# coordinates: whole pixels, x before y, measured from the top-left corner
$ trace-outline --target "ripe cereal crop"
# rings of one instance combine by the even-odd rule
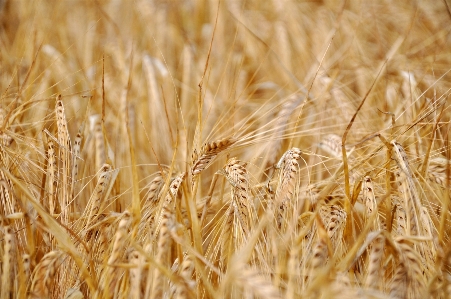
[[[451,298],[451,150],[450,143],[451,99],[451,1],[426,1],[350,0],[344,1],[168,0],[0,0],[0,298],[132,299],[156,298],[348,298]]]

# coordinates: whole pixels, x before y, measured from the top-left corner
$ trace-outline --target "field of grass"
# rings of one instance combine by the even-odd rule
[[[451,298],[451,153],[449,132],[451,127],[451,2],[447,0],[428,1],[350,0],[344,1],[160,0],[1,0],[0,13],[0,298],[289,298]]]

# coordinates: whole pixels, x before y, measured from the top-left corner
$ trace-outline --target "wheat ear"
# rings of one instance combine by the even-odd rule
[[[152,216],[152,209],[156,207],[157,202],[160,191],[161,191],[164,184],[164,180],[160,173],[150,182],[148,189],[144,202],[142,209],[142,219],[141,223],[148,225],[149,220]]]
[[[63,187],[60,189],[61,195],[60,202],[62,218],[64,223],[68,223],[70,213],[71,213],[69,205],[69,189],[72,184],[71,179],[70,173],[72,168],[71,165],[71,142],[68,129],[67,124],[64,107],[63,103],[61,99],[61,95],[58,95],[57,98],[55,112],[56,110],[58,140],[59,146],[59,158],[62,164],[60,168],[62,176],[61,175],[62,180],[61,183]]]
[[[174,200],[176,197],[180,186],[186,174],[182,173],[176,177],[170,185],[168,193],[163,204],[162,209],[157,226],[156,233],[158,233],[157,253],[155,258],[157,262],[165,264],[167,263],[166,258],[168,258],[168,248],[171,240],[170,235],[170,228],[174,221],[175,223],[172,212],[175,204]],[[162,275],[158,269],[155,269],[153,275],[153,280],[151,286],[151,298],[160,298],[162,294],[163,283],[163,279]],[[149,297],[148,291],[150,290],[146,290],[146,297]]]
[[[316,216],[317,222],[316,220],[317,226],[317,239],[316,243],[313,248],[312,257],[310,263],[310,282],[317,277],[319,270],[325,266],[329,256],[328,241],[328,236],[326,230],[322,221],[320,217]]]
[[[425,294],[427,284],[424,279],[422,265],[423,260],[419,254],[414,250],[414,244],[410,241],[403,238],[398,238],[400,239],[395,240],[400,254],[400,259],[406,267],[407,273],[408,288],[413,298],[422,298]]]
[[[235,158],[231,158],[227,163],[222,170],[232,187],[231,190],[231,205],[233,208],[234,216],[239,220],[232,225],[235,227],[241,227],[241,230],[238,236],[243,237],[243,232],[248,235],[254,214],[252,201],[250,199],[250,195],[248,178],[248,174],[244,164]],[[239,241],[239,242],[244,241],[244,238]]]
[[[407,229],[409,234],[416,235],[422,229],[419,220],[418,212],[422,210],[422,205],[415,186],[411,168],[409,164],[408,159],[403,147],[396,140],[391,142],[394,154],[394,158],[399,168],[399,169],[395,171],[395,175],[398,183],[398,189],[404,196],[404,206],[408,217],[407,224]],[[420,229],[417,228],[420,224]]]
[[[399,262],[399,263],[396,267],[395,271],[390,287],[390,297],[392,298],[401,299],[405,299],[407,298],[406,293],[407,295],[407,273],[406,266],[403,262]]]
[[[161,221],[157,246],[157,250],[155,258],[156,261],[165,265],[167,264],[167,260],[169,251],[170,241],[171,241],[170,234],[170,227],[173,220],[173,216],[171,212],[164,206],[162,213],[162,217]],[[163,294],[163,289],[164,281],[162,275],[158,269],[155,269],[153,275],[152,289],[150,297],[152,299],[162,298]]]
[[[374,221],[373,226],[374,229],[378,229],[380,228],[378,211],[376,197],[375,198],[374,186],[371,177],[367,176],[363,178],[362,188],[363,198],[366,208],[365,218],[366,222],[370,218],[373,213],[377,213],[376,217]]]
[[[169,187],[169,190],[162,204],[162,209],[156,225],[154,232],[155,237],[159,232],[163,215],[165,209],[166,209],[172,212],[172,208],[175,204],[174,200],[172,199],[175,199],[182,182],[185,177],[186,173],[181,173],[172,181]]]
[[[104,273],[103,278],[104,296],[105,294],[107,298],[111,297],[116,286],[120,274],[118,270],[114,265],[119,262],[121,255],[122,251],[124,248],[126,239],[128,235],[127,232],[128,227],[131,221],[131,213],[126,210],[123,214],[122,218],[120,221],[114,237],[112,250],[109,258],[108,259],[108,267],[106,272]]]
[[[245,292],[250,295],[245,297],[255,297],[265,299],[277,299],[282,297],[279,291],[272,283],[270,279],[260,274],[255,270],[249,267],[245,267],[247,268],[240,270],[237,278],[237,282],[244,288]]]
[[[101,169],[100,172],[97,184],[89,200],[89,204],[90,208],[85,227],[88,228],[95,220],[99,215],[99,211],[101,211],[105,205],[105,200],[104,196],[108,188],[111,177],[111,166],[108,164],[104,164]]]
[[[58,173],[57,169],[55,152],[54,147],[53,141],[49,140],[48,145],[47,155],[48,161],[47,171],[48,185],[48,192],[49,196],[48,200],[49,204],[49,211],[51,215],[54,215],[56,206],[55,207],[56,194],[58,179]]]
[[[379,234],[372,243],[370,252],[368,260],[368,269],[367,273],[366,282],[367,287],[372,288],[378,289],[380,286],[380,279],[383,275],[380,274],[381,269],[381,265],[382,259],[384,252],[385,239],[383,235]]]
[[[62,253],[59,251],[51,251],[44,255],[44,256],[34,270],[34,273],[31,288],[32,293],[37,296],[41,298],[49,298],[51,288],[54,284],[54,278],[56,271],[57,267],[62,256]]]
[[[130,270],[130,274],[129,278],[130,282],[130,291],[129,298],[132,299],[137,299],[141,298],[142,294],[141,282],[142,278],[143,271],[144,257],[139,251],[135,250],[130,253],[129,260],[130,264],[134,265],[135,267],[131,269]]]
[[[71,172],[72,178],[72,186],[71,188],[72,192],[72,196],[74,196],[75,188],[75,184],[77,180],[79,170],[80,162],[81,145],[83,138],[83,134],[80,132],[78,132],[75,139],[74,140],[73,152],[72,163],[72,174]]]
[[[236,140],[232,138],[225,138],[209,143],[205,143],[198,154],[195,150],[192,157],[193,165],[191,171],[191,175],[193,176],[197,175],[208,167],[213,161],[217,156],[220,153],[231,147],[235,142]]]
[[[94,135],[95,155],[95,165],[96,169],[99,169],[105,162],[106,164],[106,147],[103,133],[101,119],[100,115],[95,115],[90,117],[92,122],[91,127],[91,133],[93,137]]]
[[[1,294],[1,298],[9,298],[12,291],[12,280],[15,275],[15,269],[13,261],[15,260],[14,255],[15,248],[14,239],[14,234],[11,225],[3,225],[4,235],[4,245],[2,261],[1,282],[1,286],[2,286],[0,294]]]
[[[189,295],[194,289],[196,283],[195,282],[192,278],[192,277],[194,270],[194,263],[191,257],[187,254],[186,254],[180,267],[179,274],[183,281],[183,283],[177,285],[176,294],[175,298],[178,299],[186,299],[190,298]]]
[[[300,149],[294,147],[283,154],[283,155],[275,167],[281,169],[278,187],[276,191],[275,200],[277,206],[276,217],[278,228],[282,227],[282,223],[286,216],[286,212],[289,208],[288,206],[294,199],[296,191],[297,181],[296,176],[299,170],[299,166],[298,161],[302,152]],[[299,203],[301,209],[304,203]]]

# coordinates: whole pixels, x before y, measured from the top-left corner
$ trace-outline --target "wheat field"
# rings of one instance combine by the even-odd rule
[[[262,298],[451,298],[451,152],[449,136],[451,116],[451,4],[448,0],[426,1],[350,0],[344,1],[164,0],[1,0],[0,5],[0,198],[0,298]]]

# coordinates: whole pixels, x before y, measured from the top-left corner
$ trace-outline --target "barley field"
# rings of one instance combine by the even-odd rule
[[[0,298],[139,298],[261,298],[451,298],[451,151],[449,134],[451,125],[451,1],[387,1],[203,0],[1,0],[0,13]]]

